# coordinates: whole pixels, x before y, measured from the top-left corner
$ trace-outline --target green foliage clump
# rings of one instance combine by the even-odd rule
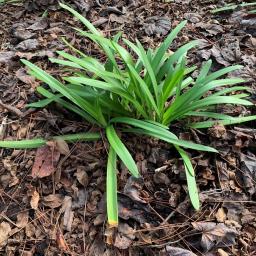
[[[38,86],[37,91],[46,98],[29,106],[31,107],[44,107],[53,102],[57,103],[79,115],[90,123],[95,124],[104,129],[109,146],[107,169],[107,204],[108,220],[111,225],[117,225],[118,221],[117,186],[117,178],[116,163],[118,158],[123,162],[133,176],[139,177],[139,171],[134,160],[117,133],[117,129],[123,133],[131,133],[150,136],[168,142],[177,150],[184,162],[189,194],[193,207],[199,209],[199,200],[194,171],[191,161],[184,148],[201,151],[218,152],[214,148],[180,139],[168,129],[175,122],[185,119],[188,127],[199,128],[206,128],[218,123],[225,125],[238,123],[256,119],[256,116],[234,117],[215,112],[215,106],[221,104],[251,105],[253,104],[244,98],[248,95],[238,91],[249,91],[248,87],[235,85],[245,81],[239,78],[219,79],[224,75],[242,67],[238,65],[227,67],[218,71],[210,73],[211,61],[203,65],[197,78],[193,79],[190,74],[195,68],[186,66],[186,55],[189,50],[197,45],[197,41],[190,42],[182,46],[173,53],[168,53],[169,47],[180,31],[186,25],[185,21],[181,22],[168,36],[162,44],[155,50],[150,49],[146,50],[138,40],[134,43],[123,38],[121,46],[121,34],[119,33],[112,39],[105,38],[88,20],[67,5],[61,4],[62,7],[70,12],[83,23],[89,32],[75,29],[82,35],[88,38],[100,47],[106,57],[106,61],[103,63],[97,59],[86,55],[80,51],[69,45],[76,54],[72,55],[64,51],[57,52],[62,58],[50,58],[51,62],[60,64],[72,70],[72,75],[63,77],[61,82],[27,60],[21,60],[30,69],[29,73],[48,85],[49,89]],[[15,143],[20,147],[37,147],[45,141],[16,142],[0,142],[0,147],[15,147]],[[98,139],[97,133],[91,136],[87,134],[80,138]],[[198,122],[188,122],[194,116],[205,119]],[[221,90],[214,90],[224,86],[228,86]]]

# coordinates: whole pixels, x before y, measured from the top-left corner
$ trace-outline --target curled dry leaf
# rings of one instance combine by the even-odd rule
[[[65,230],[70,231],[71,231],[71,227],[73,222],[74,214],[74,212],[72,210],[72,198],[69,196],[65,196],[64,201],[63,199],[62,205],[61,212],[64,212],[63,221],[63,225]]]
[[[28,39],[26,40],[25,40],[18,44],[16,47],[17,50],[26,51],[32,51],[38,49],[39,45],[39,43],[37,39]]]
[[[56,141],[56,146],[58,150],[60,153],[60,154],[64,155],[68,155],[70,152],[69,147],[66,141],[59,139],[57,140]]]
[[[129,248],[132,243],[132,240],[129,238],[120,234],[119,232],[116,236],[114,246],[122,250]]]
[[[45,17],[41,17],[37,19],[32,25],[27,28],[28,29],[35,31],[42,30],[46,29],[48,26],[48,19]]]
[[[59,230],[58,229],[56,236],[56,240],[58,248],[63,251],[67,251],[68,250],[68,246],[65,240],[64,239],[62,232]]]
[[[34,237],[36,232],[36,227],[32,224],[34,223],[28,223],[25,227],[25,233],[28,238],[30,238]]]
[[[3,52],[4,51],[0,52],[0,63],[4,63],[5,64],[9,62],[15,55],[15,52],[13,51],[7,51]]]
[[[124,193],[132,199],[138,202],[145,203],[147,203],[148,202],[144,200],[141,194],[143,186],[143,180],[140,178],[136,178],[132,176],[127,180],[127,182],[124,188]]]
[[[50,175],[54,172],[60,157],[60,152],[58,151],[54,145],[48,146],[50,145],[46,145],[37,149],[36,155],[34,163],[32,170],[32,177],[34,178],[38,177],[39,178],[45,177]]]
[[[9,223],[5,222],[2,222],[0,225],[0,248],[6,244],[7,242],[8,236],[11,231],[11,227]]]
[[[61,206],[63,202],[64,198],[64,196],[60,194],[51,194],[49,195],[44,197],[42,202],[43,204],[44,205],[51,208],[57,208]]]
[[[218,256],[229,256],[229,254],[223,250],[222,249],[218,249],[217,252],[218,252]]]
[[[251,153],[250,155],[246,155],[242,153],[240,154],[241,164],[242,177],[244,185],[249,193],[252,195],[256,192],[255,180],[256,178],[256,156]]]
[[[28,223],[29,218],[28,213],[28,211],[24,211],[26,212],[21,212],[17,214],[17,219],[16,226],[20,228],[24,228]]]
[[[89,182],[88,175],[86,172],[85,168],[82,166],[78,166],[75,175],[79,183],[85,187],[87,186]]]
[[[204,250],[204,251],[208,251],[214,248],[215,247],[227,247],[235,244],[235,239],[238,234],[238,233],[235,229],[227,227],[225,224],[221,223],[217,224],[213,222],[194,222],[192,224],[195,229],[199,231],[202,231],[201,244],[201,245]]]
[[[223,208],[219,208],[215,216],[218,222],[224,222],[225,221],[227,217],[224,209]]]
[[[166,246],[165,250],[164,251],[165,255],[168,256],[195,256],[197,255],[192,252],[188,250],[182,248],[170,246]]]
[[[135,238],[134,231],[134,229],[127,224],[125,223],[120,223],[118,227],[118,232],[115,238],[115,241],[114,246],[120,249],[127,249],[132,243]]]
[[[35,210],[38,209],[38,205],[40,198],[39,194],[35,189],[32,193],[31,201],[30,202],[31,208]]]
[[[153,16],[151,17],[150,17],[145,20],[144,29],[146,34],[150,36],[154,34],[162,35],[166,35],[171,28],[171,23],[169,19],[165,17]]]
[[[17,70],[15,74],[18,79],[26,84],[27,84],[31,85],[35,83],[35,78],[27,74],[24,68],[21,68]]]

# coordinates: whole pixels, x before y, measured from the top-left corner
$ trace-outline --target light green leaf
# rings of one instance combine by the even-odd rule
[[[176,147],[177,150],[181,156],[184,162],[186,175],[187,182],[189,195],[191,202],[193,206],[196,210],[199,210],[200,206],[199,196],[195,178],[195,175],[191,175],[191,173],[194,173],[193,167],[190,160],[185,151],[178,147]]]
[[[127,149],[118,136],[112,124],[106,127],[106,134],[109,142],[111,146],[122,161],[124,164],[126,166],[133,176],[138,177],[139,177],[139,172],[135,162],[134,161],[131,155]]]
[[[106,185],[107,203],[107,208],[108,222],[111,228],[112,227],[116,227],[118,224],[118,211],[117,190],[117,172],[116,161],[117,163],[116,153],[112,147],[111,146],[108,154],[107,171]]]

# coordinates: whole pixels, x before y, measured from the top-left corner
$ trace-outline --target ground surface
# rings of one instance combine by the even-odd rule
[[[12,150],[0,149],[0,255],[134,255],[168,255],[172,256],[201,255],[249,255],[256,255],[256,148],[255,121],[236,127],[223,128],[219,126],[206,130],[185,130],[178,124],[171,128],[180,137],[214,146],[220,151],[219,155],[190,152],[196,170],[202,208],[198,213],[193,210],[187,197],[183,166],[177,156],[168,145],[145,138],[126,138],[126,144],[133,152],[144,180],[137,180],[130,178],[126,169],[120,165],[118,181],[120,227],[116,230],[109,229],[106,224],[105,211],[105,180],[106,148],[103,142],[82,142],[71,145],[60,145],[60,150],[52,150],[52,144],[38,152],[36,157],[36,150]],[[60,38],[64,37],[76,47],[91,55],[101,57],[92,44],[74,33],[72,26],[79,25],[70,15],[59,9],[55,1],[26,1],[26,3],[0,5],[0,139],[20,139],[93,130],[94,128],[84,123],[77,117],[55,106],[35,111],[26,109],[25,105],[38,99],[35,89],[39,83],[29,76],[18,59],[27,58],[55,76],[65,71],[49,63],[47,58],[55,55],[55,51],[66,47]],[[149,1],[82,1],[69,1],[107,35],[112,35],[121,30],[128,39],[139,38],[146,46],[155,47],[178,22],[184,19],[189,21],[187,26],[175,42],[171,50],[192,39],[201,39],[200,47],[190,53],[190,62],[198,65],[210,58],[214,59],[214,69],[240,63],[246,67],[232,75],[249,78],[252,89],[251,101],[255,102],[256,40],[256,15],[250,14],[245,9],[219,14],[211,14],[210,10],[222,5],[224,1]],[[32,168],[41,156],[48,156],[54,168],[50,165],[48,171],[53,173],[48,177],[32,179]],[[255,113],[255,109],[234,108],[222,108],[222,111],[243,114]]]

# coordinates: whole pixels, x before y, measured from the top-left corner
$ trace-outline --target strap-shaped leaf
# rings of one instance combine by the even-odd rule
[[[51,76],[41,69],[28,61],[23,59],[24,60],[20,60],[33,71],[33,73],[37,78],[46,83],[54,90],[58,91],[70,100],[75,104],[79,106],[80,108],[84,110],[96,120],[97,120],[97,114],[94,109],[94,106],[93,106],[88,102],[82,98],[77,95],[74,95],[71,90],[70,90],[66,87],[60,82],[58,80]],[[101,125],[105,126],[105,123]]]
[[[187,182],[189,195],[191,202],[193,206],[196,210],[199,210],[200,206],[200,204],[197,186],[196,184],[195,175],[191,175],[191,173],[195,174],[194,173],[193,167],[190,160],[188,156],[184,150],[178,147],[176,147],[177,150],[181,156],[184,162],[186,175]]]
[[[22,149],[33,148],[37,148],[46,144],[47,141],[52,140],[57,140],[59,139],[64,140],[68,142],[97,140],[101,138],[101,137],[99,133],[78,133],[76,134],[70,134],[58,136],[54,136],[48,140],[40,138],[36,139],[27,140],[13,141],[0,141],[0,148],[7,148]]]
[[[106,134],[109,142],[111,146],[115,151],[124,164],[126,166],[133,176],[138,177],[139,177],[139,172],[135,162],[127,149],[118,136],[112,124],[106,127]]]
[[[218,152],[217,150],[211,147],[206,146],[198,144],[188,141],[178,139],[176,135],[165,129],[160,126],[145,121],[133,119],[134,118],[129,118],[117,117],[119,118],[114,118],[110,120],[110,123],[122,123],[134,126],[139,128],[141,129],[130,129],[128,130],[135,133],[142,134],[152,136],[172,144],[187,148],[198,150],[213,152]]]
[[[100,33],[86,18],[70,7],[62,3],[60,3],[60,6],[65,9],[69,11],[71,13],[85,25],[91,32],[95,34],[100,35]]]
[[[231,119],[222,119],[209,121],[205,121],[193,123],[189,124],[189,127],[194,128],[198,128],[196,129],[203,128],[207,128],[211,127],[216,124],[229,125],[238,124],[242,123],[256,120],[256,115],[251,115],[253,116],[238,117],[234,117]]]
[[[111,228],[112,227],[116,227],[118,224],[118,211],[117,190],[117,175],[116,164],[117,160],[115,151],[111,146],[108,154],[107,171],[106,185],[107,203],[107,210],[108,222]]]

